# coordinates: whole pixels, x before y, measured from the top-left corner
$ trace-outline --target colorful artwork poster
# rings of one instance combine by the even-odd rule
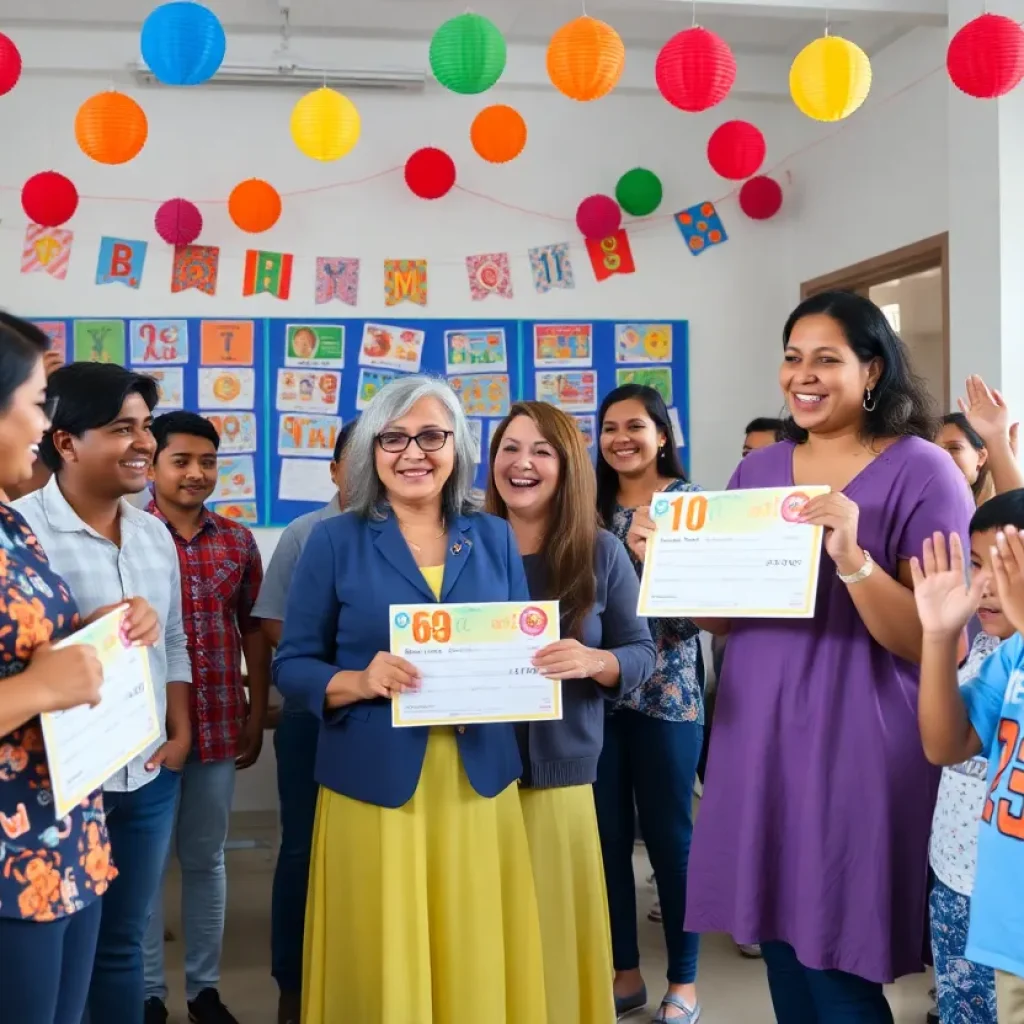
[[[175,410],[181,410],[184,406],[184,367],[147,367],[145,373],[157,382],[158,390],[158,404],[155,411],[158,413]]]
[[[232,409],[251,410],[255,408],[255,371],[251,368],[203,368],[198,371],[198,397],[200,408],[215,410]]]
[[[214,513],[245,526],[258,526],[259,520],[256,501],[240,501],[237,502],[214,503],[210,507]]]
[[[508,375],[489,375],[459,376],[450,377],[448,382],[453,391],[459,396],[466,414],[470,416],[493,416],[502,417],[508,414],[510,406],[510,384]]]
[[[594,448],[596,439],[596,417],[592,414],[574,414],[573,418],[576,422],[578,428],[583,436],[588,449]]]
[[[321,371],[284,368],[278,370],[276,402],[276,410],[284,412],[302,412],[331,415],[337,414],[341,384],[341,373],[336,371]]]
[[[535,373],[536,399],[555,405],[570,413],[581,412],[595,412],[597,407],[597,372],[592,370],[585,371],[547,371]]]
[[[449,331],[444,334],[447,374],[483,372],[503,372],[508,370],[506,336],[503,328],[482,328],[478,329]]]
[[[67,356],[67,331],[65,321],[34,321],[34,325],[45,334],[49,341],[50,351],[59,356],[62,364],[66,362]]]
[[[216,429],[220,439],[220,455],[256,453],[257,449],[257,424],[255,414],[251,412],[203,412],[200,414],[210,421]]]
[[[205,320],[201,322],[200,335],[200,363],[206,366],[252,366],[254,362],[254,321],[223,321]]]
[[[357,388],[356,403],[356,409],[360,411],[365,410],[369,404],[379,391],[399,375],[391,371],[370,369],[360,369]]]
[[[254,502],[256,498],[256,491],[254,459],[252,455],[236,455],[219,458],[217,482],[211,500],[215,502],[230,502],[247,501]]]
[[[280,456],[310,456],[324,458],[332,458],[336,442],[342,427],[342,419],[337,416],[330,416],[299,414],[286,414],[279,417],[279,424],[277,448]]]
[[[644,364],[663,364],[672,362],[673,344],[673,330],[671,324],[650,324],[633,323],[615,325],[615,347],[617,363]]]
[[[534,328],[534,366],[539,367],[591,367],[593,355],[593,328],[591,324],[536,324]]]
[[[176,365],[185,364],[189,361],[188,325],[186,320],[131,320],[129,324],[129,334],[130,360],[133,365]]]
[[[345,329],[341,324],[324,325],[288,324],[286,328],[285,343],[285,366],[292,367],[342,369],[344,364],[344,351]]]
[[[374,323],[365,323],[359,357],[359,364],[365,366],[380,367],[415,373],[419,372],[426,332],[420,330]]]
[[[660,392],[667,406],[673,403],[672,387],[672,374],[670,368],[658,368],[646,369],[616,369],[616,385],[637,384],[651,387]]]
[[[74,349],[74,360],[124,365],[126,361],[126,334],[124,320],[76,320],[73,327]]]

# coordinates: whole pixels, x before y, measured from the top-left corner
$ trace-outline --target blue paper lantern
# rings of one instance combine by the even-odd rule
[[[223,61],[226,48],[225,32],[217,16],[201,4],[187,0],[176,0],[157,7],[144,21],[141,36],[141,49],[143,58],[157,80],[167,85],[184,86],[201,84],[213,77]]]

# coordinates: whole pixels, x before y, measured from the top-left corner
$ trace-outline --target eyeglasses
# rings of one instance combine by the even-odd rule
[[[395,454],[405,452],[409,446],[414,440],[422,452],[429,453],[441,450],[447,442],[448,438],[453,436],[454,432],[435,429],[429,429],[412,436],[403,432],[387,431],[378,435],[376,439],[381,449],[386,452]]]

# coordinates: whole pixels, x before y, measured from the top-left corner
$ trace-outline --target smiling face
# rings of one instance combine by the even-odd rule
[[[627,399],[608,406],[600,427],[600,446],[602,454],[611,468],[621,475],[637,476],[642,474],[655,464],[660,448],[667,443],[666,435],[651,418],[642,402],[637,399]]]
[[[166,446],[154,460],[152,476],[157,497],[161,500],[184,510],[194,510],[200,508],[214,490],[217,480],[217,451],[210,439],[179,433],[168,436]]]
[[[295,331],[292,341],[292,347],[294,352],[297,357],[306,359],[312,358],[316,351],[317,347],[317,340],[316,336],[312,330],[308,328],[301,328]]]
[[[971,534],[971,574],[984,570],[989,576],[978,611],[978,617],[985,632],[1001,639],[1008,639],[1016,630],[1003,613],[992,575],[991,560],[991,549],[996,543],[997,528]]]
[[[943,425],[936,437],[936,443],[950,454],[971,487],[977,483],[980,472],[989,459],[987,449],[976,449],[956,424],[951,423]]]
[[[535,422],[528,415],[518,415],[510,421],[503,434],[492,467],[494,483],[499,495],[510,512],[525,517],[535,518],[546,515],[558,489],[561,471],[561,460],[555,448],[544,436]]]
[[[406,414],[386,426],[379,434],[375,448],[375,463],[377,474],[391,502],[421,505],[438,501],[445,485],[454,470],[455,450],[451,433],[453,426],[447,410],[438,399],[426,397],[416,402]],[[416,441],[410,441],[404,451],[398,452],[384,450],[391,445],[398,447],[407,439],[421,434],[424,445],[431,447],[442,442],[436,451],[423,451]]]
[[[35,451],[49,423],[43,409],[45,403],[46,376],[42,359],[38,359],[28,379],[13,392],[8,407],[0,417],[0,488],[10,488],[31,478],[36,457]]]

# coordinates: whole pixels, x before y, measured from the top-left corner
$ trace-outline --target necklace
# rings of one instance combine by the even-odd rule
[[[409,536],[406,528],[399,519],[398,522],[399,529],[405,539],[412,550],[422,554],[422,547],[414,542]],[[436,541],[446,536],[448,530],[444,529],[436,536],[429,539]]]

